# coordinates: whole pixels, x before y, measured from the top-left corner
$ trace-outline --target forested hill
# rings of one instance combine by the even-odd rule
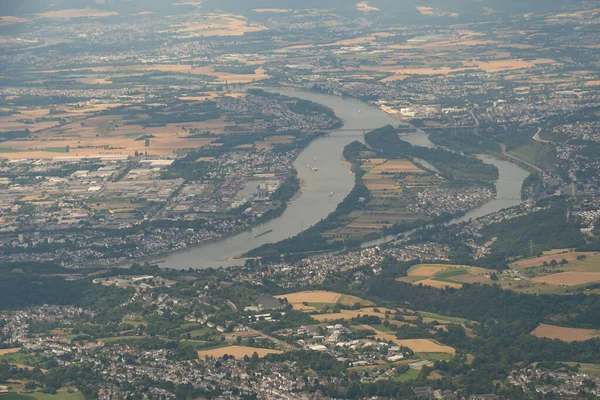
[[[495,0],[480,0],[476,2],[466,2],[462,0],[431,0],[424,2],[420,0],[371,0],[367,2],[371,10],[366,12],[357,7],[357,0],[203,0],[201,8],[209,12],[220,11],[229,12],[259,19],[275,17],[285,17],[285,13],[261,12],[265,9],[296,10],[325,10],[329,13],[352,18],[376,19],[381,22],[408,23],[433,22],[438,23],[449,23],[497,20],[503,16],[522,15],[529,12],[551,12],[561,10],[565,5],[565,0],[532,0],[528,1],[514,0],[505,1]],[[185,1],[161,0],[106,0],[102,1],[88,0],[3,0],[0,9],[0,15],[24,16],[51,10],[90,8],[117,12],[123,15],[128,15],[143,12],[155,12],[163,15],[185,13],[195,9],[194,4],[180,5]],[[439,11],[432,15],[422,14],[416,7],[430,7]],[[310,14],[313,21],[322,18],[317,14]]]

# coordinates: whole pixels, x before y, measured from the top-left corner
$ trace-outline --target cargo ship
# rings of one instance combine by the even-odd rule
[[[258,238],[265,235],[270,233],[274,231],[272,230],[267,230],[267,231],[260,233],[254,236],[254,238]]]

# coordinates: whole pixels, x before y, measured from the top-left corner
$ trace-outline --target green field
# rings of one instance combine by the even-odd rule
[[[440,353],[415,353],[415,357],[416,357],[422,360],[437,361],[448,361],[454,358],[454,355],[450,354]]]
[[[148,324],[148,322],[147,322],[141,318],[137,318],[135,319],[124,319],[122,322],[122,324],[129,324],[134,326],[135,327],[139,327],[137,326],[142,325],[147,326]]]
[[[0,395],[0,400],[34,400],[37,398],[28,395],[24,395],[12,393],[7,393],[9,394],[4,394]]]
[[[514,156],[542,168],[553,168],[553,166],[556,162],[556,151],[553,145],[533,141],[529,144],[518,148],[510,152]]]
[[[315,303],[308,302],[307,305],[314,308],[319,311],[322,311],[326,306],[330,308],[329,309],[333,308],[334,304],[333,303],[329,303],[313,302]]]
[[[572,366],[574,366],[578,364],[580,365],[580,372],[586,373],[591,375],[600,376],[600,364],[579,363],[573,362],[566,362],[565,364]]]
[[[39,400],[85,400],[84,396],[78,391],[71,393],[66,392],[68,391],[60,391],[56,394],[48,394],[39,392],[33,393],[30,395]]]
[[[457,324],[463,324],[467,322],[468,322],[468,320],[464,318],[454,317],[445,316],[423,311],[419,311],[417,312],[420,316],[430,318],[440,321],[438,322],[445,322]]]
[[[420,373],[420,371],[415,369],[409,369],[406,373],[399,375],[395,378],[396,381],[401,382],[406,382],[412,380],[417,379]]]
[[[136,340],[147,339],[147,337],[145,336],[115,336],[117,337],[112,337],[100,338],[96,340],[107,343],[111,343],[123,341]]]
[[[388,327],[382,324],[372,324],[371,327],[379,331],[384,332],[395,332],[392,325],[391,325]]]
[[[469,272],[465,269],[452,269],[445,271],[435,275],[432,279],[434,279],[440,281],[449,282],[453,282],[450,278],[463,275],[467,275],[468,273]]]
[[[0,148],[0,153],[10,153],[23,152],[24,150],[9,148]]]
[[[65,147],[48,147],[43,149],[45,150],[43,151],[50,152],[63,153],[67,153],[67,148]]]
[[[196,336],[200,337],[206,334],[210,334],[214,333],[214,331],[208,328],[197,328],[199,329],[195,329],[189,332],[192,338],[196,337]]]
[[[29,354],[20,352],[16,352],[18,353],[7,354],[0,356],[0,362],[7,362],[11,364],[18,364],[30,366],[34,366],[34,357]]]

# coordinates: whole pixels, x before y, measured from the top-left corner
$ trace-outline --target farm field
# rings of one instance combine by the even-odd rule
[[[532,279],[532,281],[539,283],[554,285],[567,286],[575,286],[598,282],[600,281],[600,272],[563,272],[559,273],[547,275],[537,277]]]
[[[0,349],[0,356],[2,356],[19,352],[22,349],[20,348],[10,348],[8,349]]]
[[[84,396],[80,392],[75,390],[71,393],[64,389],[60,389],[57,394],[48,394],[40,392],[37,392],[25,394],[7,393],[9,394],[0,394],[0,400],[66,400],[84,400]]]
[[[82,393],[78,391],[74,391],[71,393],[65,390],[59,390],[57,394],[49,394],[38,392],[30,394],[35,398],[39,400],[84,400],[84,397]]]
[[[275,298],[282,299],[287,297],[288,303],[292,305],[293,309],[304,311],[310,311],[322,308],[323,305],[329,305],[340,304],[350,306],[358,303],[362,305],[372,305],[372,303],[355,296],[347,295],[335,292],[323,291],[317,290],[319,291],[305,291],[275,296]],[[306,305],[302,303],[308,303]]]
[[[399,382],[407,382],[418,378],[420,374],[420,370],[414,369],[409,369],[406,373],[396,376],[394,379]]]
[[[554,293],[558,294],[572,291],[590,284],[600,281],[600,254],[593,252],[573,252],[566,250],[557,250],[545,253],[542,257],[520,260],[512,264],[512,268],[530,279],[524,280],[515,287],[515,290],[529,293],[537,292],[542,293]],[[566,260],[566,265],[563,260]]]
[[[435,321],[451,323],[456,324],[465,324],[468,320],[464,318],[457,317],[453,317],[445,316],[428,312],[421,311],[417,311],[418,314],[423,317],[424,322],[430,322]]]
[[[218,14],[204,14],[200,16],[195,16],[183,23],[172,24],[172,27],[181,34],[185,34],[189,37],[200,36],[208,37],[213,36],[240,36],[246,33],[257,32],[267,30],[266,26],[256,23],[250,23],[243,16],[226,13]]]
[[[345,225],[323,233],[330,240],[347,239],[357,239],[364,240],[367,236],[380,234],[384,229],[396,224],[400,224],[428,218],[427,215],[409,210],[414,194],[412,189],[420,189],[433,188],[439,186],[440,180],[417,166],[407,159],[390,159],[374,157],[369,157],[365,154],[360,168],[365,172],[361,179],[369,191],[370,198],[365,210],[353,212],[344,218]]]
[[[572,265],[568,265],[567,268],[586,266],[590,266],[592,269],[597,268],[600,270],[600,255],[596,252],[578,252],[563,250],[564,251],[550,252],[540,257],[531,258],[517,261],[511,265],[514,267],[542,267],[544,262],[550,264],[554,259],[557,263],[564,259],[570,263],[573,261],[578,261]],[[586,258],[583,260],[577,260],[577,258],[583,256]]]
[[[236,124],[228,119],[227,114],[221,115],[217,114],[211,119],[179,123],[167,122],[163,124],[152,123],[152,113],[142,113],[139,106],[129,106],[119,103],[112,104],[92,104],[63,106],[58,112],[51,113],[50,109],[41,107],[19,108],[16,114],[0,117],[0,131],[23,131],[27,129],[32,133],[27,137],[10,138],[0,143],[0,151],[2,157],[10,160],[19,159],[53,159],[60,157],[132,156],[139,152],[155,156],[174,156],[191,149],[197,149],[209,146],[218,138],[196,136],[197,132],[209,132],[214,135],[233,134],[250,129],[251,124],[247,122]],[[294,138],[289,135],[280,135],[255,143],[256,150],[270,149],[274,146],[293,142]],[[149,104],[153,112],[167,115],[178,112],[176,102],[168,106],[163,104]],[[110,108],[125,106],[130,111],[137,114],[139,119],[133,122],[121,112],[110,113]],[[204,97],[190,100],[190,107],[203,107]],[[206,98],[210,98],[215,92],[207,92]],[[232,93],[230,97],[239,96],[238,92]],[[174,66],[185,69],[190,66]],[[255,75],[243,75],[245,79]],[[228,75],[223,78],[232,82]]]
[[[386,311],[392,313],[396,311],[391,309],[385,308],[378,308],[379,312],[374,311],[374,308],[370,307],[368,308],[362,308],[358,310],[342,310],[338,313],[333,313],[319,314],[311,315],[312,318],[320,322],[338,320],[349,320],[358,316],[359,315],[371,315],[375,316],[384,317]]]
[[[483,268],[458,265],[432,264],[419,264],[410,268],[407,276],[398,278],[397,280],[415,285],[421,284],[442,289],[446,287],[459,288],[465,283],[493,283],[489,275],[493,272]]]
[[[6,353],[0,356],[0,362],[5,362],[16,365],[26,368],[35,365],[34,361],[36,361],[32,355],[18,351],[19,352]],[[17,349],[20,350],[22,349]]]
[[[583,363],[571,362],[566,362],[565,364],[572,366],[574,366],[578,364],[580,365],[580,371],[591,375],[600,376],[600,364]]]
[[[47,12],[36,14],[37,19],[51,19],[66,20],[76,18],[91,18],[106,17],[115,16],[119,13],[109,11],[105,11],[87,8],[83,8],[79,9],[68,9],[47,11]]]
[[[562,327],[544,324],[540,324],[531,334],[535,336],[553,339],[558,339],[566,342],[583,341],[595,338],[600,337],[600,330],[576,328],[572,328]]]
[[[242,358],[246,355],[250,357],[256,352],[260,358],[264,357],[270,354],[281,354],[283,351],[269,349],[249,347],[245,346],[227,346],[220,348],[209,350],[198,351],[198,356],[201,360],[208,356],[218,358],[222,357],[226,354],[232,356],[236,358]]]
[[[369,5],[368,2],[369,1],[363,1],[356,4],[356,9],[359,11],[367,12],[376,11],[381,11],[380,9]]]
[[[421,358],[425,358],[431,360],[444,359],[449,356],[437,356],[440,354],[455,354],[455,349],[449,346],[443,345],[432,339],[397,339],[395,334],[393,331],[389,330],[384,331],[385,327],[381,326],[363,325],[359,325],[355,328],[362,330],[373,330],[375,333],[374,337],[378,340],[388,342],[392,342],[398,345],[410,348],[414,352],[422,355],[429,354],[430,358],[418,356]]]
[[[396,339],[394,342],[399,345],[407,347],[414,351],[416,353],[438,353],[455,354],[455,349],[449,346],[442,345],[433,340],[429,339],[401,339],[403,340]]]

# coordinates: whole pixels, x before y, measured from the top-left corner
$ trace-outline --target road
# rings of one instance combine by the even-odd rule
[[[478,119],[474,113],[473,110],[475,108],[471,108],[469,111],[470,114],[473,119],[474,119],[475,123],[474,128],[477,129],[479,128],[480,124]]]
[[[541,138],[540,135],[542,128],[538,128],[538,129],[534,136],[533,135],[533,140],[537,141],[537,142],[549,144],[552,142]]]

